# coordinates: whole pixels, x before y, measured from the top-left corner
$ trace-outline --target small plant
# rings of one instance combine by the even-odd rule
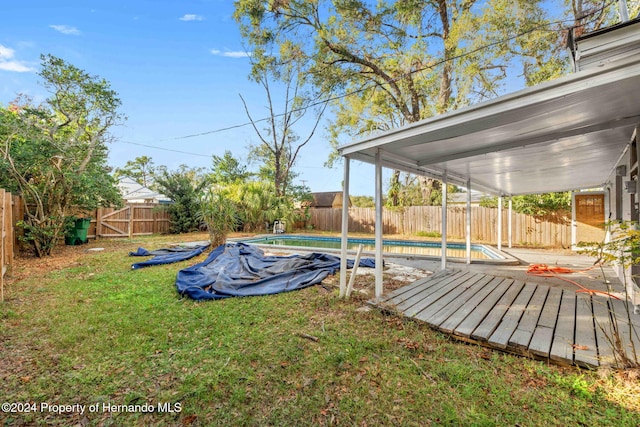
[[[422,237],[437,238],[441,238],[441,233],[440,233],[436,231],[419,231],[415,234],[418,236]]]
[[[628,268],[640,263],[640,231],[636,222],[630,221],[611,221],[606,224],[607,234],[611,236],[608,241],[594,242],[578,242],[579,252],[594,257],[602,270],[603,277],[605,277],[603,266],[609,264],[621,267],[624,296],[625,301],[631,300],[629,291],[627,273]],[[624,313],[629,330],[631,349],[631,355],[627,354],[622,337],[623,333],[620,329],[613,304],[607,304],[611,319],[609,331],[599,324],[614,352],[614,356],[621,361],[624,366],[631,367],[636,367],[640,366],[637,350],[635,346],[633,336],[637,337],[638,333],[634,328],[631,319],[631,304],[625,304],[626,312]],[[610,299],[614,290],[609,281],[605,280]],[[637,314],[637,308],[633,311]]]
[[[238,225],[238,215],[236,207],[232,201],[219,189],[210,188],[202,195],[198,216],[206,225],[208,230],[212,247],[216,247],[225,243],[228,234],[236,229]]]

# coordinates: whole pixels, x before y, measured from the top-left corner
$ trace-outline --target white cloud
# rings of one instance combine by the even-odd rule
[[[234,58],[240,58],[249,57],[251,56],[251,52],[239,51],[227,51],[223,52],[219,50],[215,49],[213,49],[209,52],[214,55],[219,56]]]
[[[180,18],[179,19],[179,20],[184,21],[203,21],[204,19],[204,17],[200,15],[192,14],[186,14]]]
[[[22,62],[13,59],[15,52],[13,49],[0,45],[0,70],[6,71],[19,72],[29,72],[34,70]]]
[[[9,59],[13,57],[15,52],[14,50],[9,48],[2,45],[0,45],[0,60],[4,60]]]
[[[63,34],[68,35],[79,35],[82,33],[75,27],[74,27],[66,25],[50,25],[49,27]]]

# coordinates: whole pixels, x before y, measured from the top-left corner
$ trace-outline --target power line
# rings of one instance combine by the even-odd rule
[[[121,140],[119,139],[114,140],[117,142],[134,145],[146,147],[155,149],[167,151],[196,156],[205,157],[212,157],[209,155],[202,154],[198,153],[195,153],[178,150],[161,147],[145,144],[128,141]]]
[[[432,69],[451,61],[457,60],[503,43],[519,38],[537,31],[565,31],[566,28],[551,30],[545,28],[554,25],[576,22],[574,20],[567,19],[549,22],[506,38],[484,45],[472,50],[463,53],[408,72],[394,78],[387,82],[381,83],[376,82],[367,84],[358,89],[318,101],[290,111],[292,113],[305,111],[313,107],[348,97],[365,91],[371,88],[371,87],[398,81],[413,74]],[[270,120],[269,117],[243,123],[194,134],[190,134],[171,138],[162,139],[158,142],[172,141],[209,135],[243,127],[250,126],[254,123]],[[179,151],[150,145],[118,140],[120,142],[168,151],[198,156],[209,157],[208,155]],[[607,4],[604,0],[601,7],[580,18],[581,19],[596,15],[613,4],[617,0],[610,0]],[[272,117],[281,117],[288,113],[279,113]],[[578,26],[584,26],[595,21],[589,21]]]

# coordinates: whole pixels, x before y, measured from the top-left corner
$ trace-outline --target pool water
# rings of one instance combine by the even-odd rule
[[[287,247],[294,247],[336,249],[341,249],[341,239],[337,237],[330,237],[287,235],[274,236],[270,235],[239,240],[243,243],[266,245],[273,245]],[[397,240],[385,240],[383,242],[383,252],[393,254],[441,257],[441,242]],[[493,260],[505,259],[501,255],[485,245],[471,244],[471,259]],[[375,252],[375,239],[348,238],[348,250],[356,250],[361,243],[365,252]],[[466,258],[466,245],[462,243],[447,243],[447,258]]]

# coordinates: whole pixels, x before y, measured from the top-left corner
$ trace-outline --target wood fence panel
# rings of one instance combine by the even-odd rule
[[[569,247],[571,238],[569,219],[557,221],[552,218],[536,218],[529,215],[513,212],[512,217],[512,242],[516,245],[523,245],[557,247]],[[383,234],[394,234],[417,235],[421,233],[441,233],[441,206],[415,206],[402,209],[383,209]],[[497,244],[498,210],[494,208],[471,207],[471,235],[473,241]],[[311,208],[310,212],[310,224],[317,230],[331,232],[341,232],[342,208]],[[357,233],[373,233],[375,228],[375,208],[349,208],[349,231]],[[449,207],[447,222],[448,238],[455,239],[463,239],[466,234],[466,207]],[[505,208],[502,219],[502,244],[508,244],[508,212]]]
[[[4,277],[7,272],[9,267],[13,264],[14,252],[14,233],[13,206],[13,198],[11,194],[0,188],[0,301],[4,301]]]
[[[128,237],[140,235],[160,234],[169,232],[170,218],[168,212],[162,209],[158,209],[159,204],[131,204],[121,209],[111,208],[99,208],[93,211],[77,214],[77,216],[91,219],[87,237],[91,239],[117,237]],[[13,195],[13,209],[12,231],[14,231],[14,245],[17,245],[17,233],[21,230],[16,227],[16,222],[24,216],[24,204],[21,198]]]

